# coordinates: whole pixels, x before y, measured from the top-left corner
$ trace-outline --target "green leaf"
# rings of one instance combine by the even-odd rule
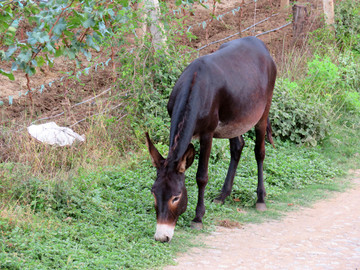
[[[12,63],[12,68],[11,69],[12,71],[16,71],[18,68],[18,64],[15,62]]]
[[[100,47],[94,42],[93,37],[94,36],[88,35],[86,37],[86,43],[89,47],[93,48],[98,51],[100,50]]]
[[[49,52],[56,53],[56,52],[55,48],[50,44],[52,43],[47,43],[46,46],[46,48]]]
[[[65,20],[62,18],[60,18],[60,19],[56,25],[55,25],[53,29],[53,33],[58,36],[60,36],[64,30],[65,30],[67,25]]]
[[[120,0],[119,3],[121,6],[126,7],[129,5],[129,0]]]
[[[108,31],[104,22],[100,22],[99,25],[99,30],[102,35],[106,35],[104,34],[108,33]]]
[[[90,18],[89,18],[84,22],[82,24],[84,28],[89,28],[94,26],[95,24],[95,22],[91,16]]]
[[[90,52],[87,50],[83,50],[83,54],[84,54],[88,61],[90,61],[92,57],[91,52]]]
[[[54,66],[54,62],[52,58],[51,59],[47,53],[46,55],[46,59],[48,64],[50,68]]]
[[[5,54],[5,60],[9,60],[10,58],[17,49],[17,47],[15,44],[14,46],[10,46],[8,50]]]
[[[5,71],[2,69],[0,69],[0,74],[1,74],[7,77],[11,80],[13,81],[15,79],[13,74],[10,72],[10,73]]]
[[[38,56],[37,58],[36,56],[37,65],[40,67],[44,65],[45,61],[45,60],[42,56]]]
[[[31,59],[32,54],[30,50],[25,50],[27,51],[23,51],[18,55],[17,60],[22,61],[20,62],[24,62],[26,63],[30,61]]]
[[[25,71],[27,74],[31,76],[35,74],[36,72],[35,68],[33,66],[27,65]]]
[[[36,60],[34,58],[32,61],[31,59],[31,64],[36,67],[38,66],[38,64]]]
[[[57,49],[54,55],[56,57],[61,57],[59,56],[63,55],[64,51],[63,47],[59,47],[61,48]]]

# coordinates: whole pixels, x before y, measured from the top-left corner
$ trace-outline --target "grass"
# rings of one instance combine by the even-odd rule
[[[256,200],[257,171],[254,153],[254,143],[250,135],[245,136],[246,143],[239,165],[232,193],[222,205],[211,203],[222,187],[229,163],[230,156],[228,140],[214,140],[209,167],[209,183],[206,190],[206,213],[204,219],[205,230],[201,232],[190,230],[189,225],[194,216],[197,197],[197,186],[195,180],[197,160],[185,174],[189,200],[187,211],[179,218],[174,237],[170,245],[153,241],[156,223],[154,207],[150,189],[156,176],[156,171],[152,166],[145,146],[139,144],[144,130],[138,122],[155,131],[157,138],[165,141],[166,112],[161,110],[164,94],[150,90],[147,102],[148,107],[141,107],[146,117],[138,119],[129,113],[129,118],[117,118],[116,114],[94,118],[88,122],[87,140],[85,144],[69,148],[58,148],[39,144],[27,136],[3,129],[0,138],[6,147],[6,162],[0,163],[0,269],[154,269],[172,263],[177,253],[202,244],[194,241],[196,235],[213,230],[215,225],[228,220],[234,224],[279,219],[288,212],[310,205],[315,201],[326,198],[335,192],[342,192],[351,184],[344,179],[348,169],[357,167],[360,163],[360,116],[339,109],[330,133],[326,139],[314,148],[276,140],[276,150],[267,144],[264,171],[268,211],[259,213],[253,208]],[[304,54],[293,52],[281,73],[292,80],[306,67],[308,51],[304,46]],[[176,79],[175,73],[158,73],[158,82],[163,82],[166,77],[173,83]],[[167,145],[158,144],[157,147],[163,155],[167,152]],[[144,85],[145,77],[133,75]],[[323,89],[323,78],[317,89]],[[166,91],[171,88],[170,84],[165,84]],[[155,116],[150,113],[154,111],[160,114]],[[135,90],[140,84],[132,84]],[[165,65],[163,72],[170,69]],[[128,103],[137,102],[142,103],[135,99]],[[150,71],[149,78],[155,74]]]
[[[130,171],[123,168],[113,168],[93,173],[85,172],[72,179],[64,179],[69,186],[50,186],[40,180],[27,179],[26,186],[37,186],[33,189],[24,189],[26,194],[17,195],[17,202],[3,205],[0,226],[2,233],[1,238],[0,269],[93,269],[152,268],[163,264],[170,263],[170,255],[181,250],[184,242],[189,244],[190,235],[184,233],[180,243],[166,246],[152,240],[155,229],[155,215],[149,190],[150,186],[144,184],[140,170]],[[14,208],[27,209],[27,213],[20,218],[14,216]],[[154,177],[154,172],[149,171],[150,165],[146,163],[148,169],[147,173]]]
[[[186,173],[186,182],[189,198],[188,210],[179,218],[174,238],[169,245],[153,241],[156,223],[152,197],[149,191],[157,173],[152,166],[145,146],[141,145],[137,154],[128,153],[125,159],[112,143],[119,129],[111,130],[116,124],[100,118],[89,130],[88,144],[68,149],[51,147],[37,144],[28,138],[22,137],[16,154],[23,158],[22,162],[5,162],[0,165],[0,269],[142,269],[157,268],[172,263],[177,253],[202,244],[192,241],[197,234],[212,231],[215,225],[227,220],[240,223],[259,222],[270,219],[279,219],[288,211],[295,210],[302,206],[308,206],[313,202],[327,197],[333,191],[343,191],[349,184],[340,180],[349,168],[358,166],[360,158],[360,121],[359,116],[343,114],[333,125],[331,133],[322,144],[312,147],[275,140],[276,150],[267,144],[264,171],[266,182],[268,212],[260,213],[253,208],[256,198],[257,173],[253,140],[250,135],[245,136],[246,145],[242,154],[232,192],[223,205],[213,204],[212,200],[218,195],[226,175],[230,157],[228,140],[214,140],[209,167],[209,183],[206,190],[206,212],[204,220],[205,230],[201,232],[191,230],[188,225],[194,216],[197,197],[197,186],[195,180],[197,160]],[[167,151],[167,145],[158,144],[157,148],[164,155]],[[99,149],[96,145],[100,137],[103,143]],[[31,164],[26,160],[35,160]]]
[[[333,191],[343,191],[348,184],[339,180],[348,168],[358,166],[360,149],[360,119],[355,115],[342,115],[334,125],[330,134],[323,143],[314,148],[275,140],[276,150],[267,144],[264,171],[266,182],[268,212],[258,213],[253,206],[256,200],[257,169],[254,154],[254,142],[250,135],[245,136],[246,143],[239,165],[232,193],[223,205],[212,204],[212,200],[218,195],[226,175],[230,157],[228,140],[214,140],[209,167],[209,183],[206,190],[206,212],[204,220],[205,230],[201,232],[191,230],[188,225],[194,216],[197,197],[197,186],[195,180],[197,160],[185,175],[189,198],[188,210],[179,218],[172,244],[164,244],[153,241],[156,223],[152,197],[149,191],[157,173],[152,166],[145,145],[141,146],[137,154],[128,153],[123,160],[112,143],[115,132],[109,132],[108,122],[101,118],[99,127],[94,123],[87,136],[89,144],[68,149],[39,145],[25,137],[17,141],[24,146],[23,153],[18,149],[17,154],[28,160],[31,152],[35,162],[9,162],[0,164],[0,269],[142,269],[157,268],[172,263],[176,254],[201,243],[193,243],[196,235],[213,230],[215,225],[227,220],[234,223],[259,222],[270,219],[279,219],[288,211],[295,210],[302,206],[308,206],[313,202],[327,197]],[[166,154],[168,146],[158,143],[157,147],[162,154]],[[104,138],[101,148],[95,147],[96,138]],[[122,164],[115,166],[101,166],[114,163]]]
[[[334,195],[334,192],[344,192],[350,186],[350,182],[345,181],[341,178],[337,178],[329,183],[316,184],[312,184],[300,189],[287,189],[280,195],[274,199],[267,201],[267,212],[259,212],[253,207],[243,207],[235,204],[235,203],[225,206],[221,206],[211,214],[211,218],[215,223],[219,220],[228,219],[236,221],[241,224],[248,223],[259,223],[270,220],[276,219],[280,219],[285,216],[288,211],[296,211],[304,207],[310,207],[314,202],[328,198]],[[222,207],[227,208],[227,213],[218,215]]]
[[[1,234],[0,249],[0,269],[142,269],[157,268],[167,264],[172,264],[177,253],[199,244],[192,241],[199,232],[190,229],[189,224],[194,215],[197,196],[197,187],[194,179],[196,168],[196,163],[187,172],[187,185],[189,196],[188,209],[179,219],[173,241],[169,245],[153,241],[156,223],[152,197],[150,191],[156,173],[149,160],[144,146],[144,152],[132,157],[126,164],[119,167],[99,167],[97,171],[80,169],[76,175],[66,175],[52,180],[33,176],[23,167],[16,164],[2,164],[3,179],[11,183],[11,188],[2,185],[0,227]],[[205,232],[211,231],[219,221],[226,219],[241,222],[260,222],[267,219],[279,218],[287,211],[324,197],[328,190],[341,190],[342,183],[333,180],[335,176],[344,174],[338,166],[333,167],[323,154],[320,148],[304,148],[288,143],[276,142],[277,149],[268,146],[265,170],[268,196],[268,211],[260,214],[252,207],[255,201],[256,169],[252,140],[247,138],[235,183],[233,193],[223,206],[210,203],[220,189],[228,167],[228,141],[217,140],[214,145],[209,171],[211,175],[206,194],[206,202],[207,212],[204,220]],[[166,152],[166,146],[158,145],[162,152]],[[271,181],[276,178],[280,181]]]

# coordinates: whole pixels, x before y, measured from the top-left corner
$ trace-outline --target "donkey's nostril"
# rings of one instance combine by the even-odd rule
[[[154,237],[156,241],[165,242],[170,242],[174,233],[174,226],[169,225],[165,224],[157,224],[156,232],[154,236]]]
[[[159,237],[155,236],[155,240],[158,241],[162,242],[163,243],[172,241],[170,240],[172,239],[168,236],[165,236]]]

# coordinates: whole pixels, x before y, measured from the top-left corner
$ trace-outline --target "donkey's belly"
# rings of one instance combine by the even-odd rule
[[[251,129],[256,123],[252,122],[245,123],[241,122],[223,123],[219,121],[218,125],[215,130],[214,133],[214,138],[234,138],[244,134],[245,133]]]

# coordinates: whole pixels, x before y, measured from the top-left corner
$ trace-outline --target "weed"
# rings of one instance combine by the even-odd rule
[[[347,1],[342,1],[336,5],[335,15],[335,19],[336,23],[335,22],[336,36],[338,41],[345,51],[347,47],[359,53],[360,53],[360,3],[357,1],[345,0]]]
[[[291,82],[288,80],[284,80],[278,79],[274,92],[271,110],[270,111],[270,117],[273,128],[274,135],[286,140],[286,138],[296,143],[306,143],[314,146],[326,136],[330,129],[330,124],[331,114],[327,106],[321,106],[317,105],[322,101],[313,96],[304,96],[301,92],[301,87],[295,82]]]
[[[183,56],[183,48],[176,46],[170,28],[167,48],[154,54],[148,38],[142,41],[131,56],[124,50],[119,52],[121,65],[119,87],[126,90],[126,96],[114,97],[111,101],[123,103],[118,111],[91,118],[85,122],[87,141],[82,144],[66,148],[60,148],[42,144],[19,132],[13,133],[2,126],[0,141],[5,151],[0,166],[0,269],[144,269],[153,268],[170,263],[177,252],[191,245],[190,241],[198,232],[191,231],[188,226],[194,215],[197,197],[196,170],[197,161],[186,173],[186,182],[189,198],[188,210],[179,218],[176,230],[176,236],[170,245],[153,241],[156,220],[150,189],[156,176],[156,171],[148,160],[146,147],[142,144],[144,129],[149,130],[158,142],[157,147],[161,153],[166,154],[169,120],[165,107],[170,91],[179,75],[190,59],[189,55]],[[227,140],[214,140],[209,167],[209,183],[206,190],[206,205],[205,226],[211,229],[216,219],[225,218],[242,222],[262,220],[264,215],[272,218],[281,216],[275,209],[288,209],[288,203],[301,204],[306,203],[311,199],[322,198],[325,190],[340,190],[333,179],[343,174],[341,167],[350,162],[359,163],[360,122],[358,113],[359,101],[358,54],[344,50],[337,58],[337,48],[328,53],[320,49],[312,59],[310,51],[305,45],[300,53],[294,51],[282,73],[284,77],[277,80],[271,112],[276,148],[267,147],[264,171],[269,211],[260,215],[252,207],[256,200],[257,168],[253,151],[254,145],[251,134],[244,135],[246,143],[238,168],[232,193],[223,206],[211,203],[221,189],[228,169],[230,154]],[[98,104],[98,112],[108,108],[109,104]],[[347,44],[349,36],[345,33],[340,39]],[[322,40],[327,34],[317,33]],[[328,47],[335,40],[329,38]],[[3,145],[13,145],[9,149]],[[350,40],[353,46],[356,40]]]

